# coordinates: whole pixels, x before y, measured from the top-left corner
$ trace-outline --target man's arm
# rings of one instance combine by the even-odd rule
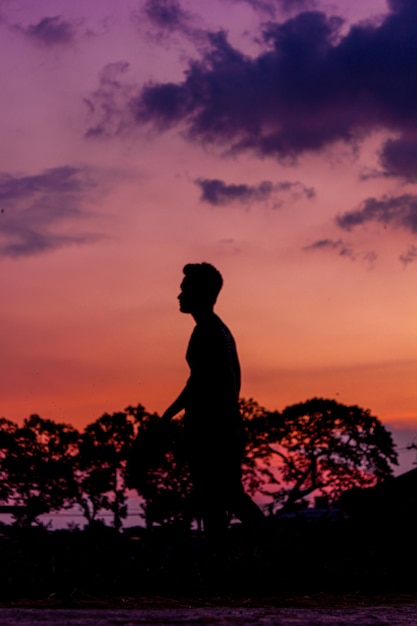
[[[176,399],[166,410],[163,414],[161,419],[166,420],[164,421],[169,421],[176,415],[185,408],[185,401],[187,393],[187,385]]]

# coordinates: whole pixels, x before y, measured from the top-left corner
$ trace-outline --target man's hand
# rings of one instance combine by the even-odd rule
[[[163,420],[166,422],[171,420],[177,414],[184,409],[186,391],[186,387],[174,402],[166,409],[161,418]]]
[[[173,408],[173,405],[171,405],[171,406],[167,408],[165,412],[162,414],[161,419],[162,420],[166,422],[169,422],[176,414],[176,413]]]

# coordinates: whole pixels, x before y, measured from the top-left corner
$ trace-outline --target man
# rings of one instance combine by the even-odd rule
[[[264,516],[259,508],[244,491],[242,483],[241,464],[244,446],[243,425],[238,403],[241,379],[239,362],[234,339],[229,329],[215,313],[213,309],[223,283],[222,275],[209,263],[187,264],[183,270],[184,276],[178,298],[181,312],[192,315],[196,323],[187,349],[186,358],[191,372],[184,389],[163,415],[163,419],[168,420],[184,409],[184,425],[187,456],[197,504],[203,519],[205,535],[210,539],[219,540],[227,529],[228,517],[232,514],[254,529],[264,524]]]

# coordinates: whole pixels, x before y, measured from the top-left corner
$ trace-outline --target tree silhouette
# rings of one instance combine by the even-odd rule
[[[312,495],[326,495],[331,501],[337,499],[342,492],[353,487],[364,487],[373,485],[389,477],[392,473],[391,465],[397,463],[397,456],[391,435],[376,417],[372,416],[369,411],[356,406],[347,406],[328,399],[314,398],[305,402],[287,407],[282,413],[270,413],[267,422],[267,446],[270,452],[269,465],[275,456],[277,466],[268,475],[268,485],[263,487],[264,492],[271,494],[276,502],[282,505],[282,510],[291,510],[295,504]],[[265,442],[262,441],[260,457],[265,459]]]
[[[244,485],[246,490],[252,495],[263,490],[264,486],[275,479],[271,468],[272,452],[271,454],[270,442],[274,439],[271,429],[272,425],[271,414],[250,397],[250,399],[240,399],[240,409],[243,420],[245,437],[244,444],[244,453],[242,467]]]
[[[127,470],[127,481],[129,486],[137,490],[144,500],[144,509],[147,528],[151,528],[155,524],[180,524],[186,527],[190,525],[191,515],[189,502],[191,490],[189,473],[182,452],[182,425],[180,420],[164,421],[156,414],[147,414],[141,423],[138,435],[131,448]]]
[[[2,500],[24,507],[22,511],[14,514],[18,524],[27,526],[38,522],[39,515],[71,506],[74,496],[72,474],[74,456],[76,452],[78,433],[72,426],[43,419],[37,415],[32,415],[25,420],[22,427],[7,420],[2,419],[0,423],[0,469],[2,484]]]
[[[15,433],[18,428],[17,424],[5,418],[1,418],[0,421],[0,502],[8,503],[13,495],[13,490],[12,485],[9,481],[7,463],[9,452],[13,447],[14,443],[14,437]]]
[[[124,411],[111,414],[106,413],[94,422],[88,425],[80,436],[78,444],[78,453],[74,460],[74,477],[76,485],[76,501],[80,506],[89,525],[97,521],[98,516],[101,511],[111,511],[113,515],[113,526],[119,531],[123,520],[127,515],[127,487],[125,477],[126,464],[129,451],[141,425],[148,415],[141,404],[136,407],[127,407]]]
[[[156,414],[147,413],[141,404],[123,411],[104,415],[86,427],[81,434],[70,425],[62,424],[33,415],[25,420],[22,427],[4,418],[0,419],[0,502],[24,507],[14,515],[20,525],[39,523],[39,515],[79,504],[89,525],[97,521],[101,512],[110,511],[113,515],[113,526],[119,531],[127,514],[128,489],[135,489],[144,500],[143,506],[148,529],[155,524],[179,525],[189,529],[192,518],[199,519],[199,512],[193,509],[190,476],[183,452],[183,429],[181,419],[165,422]],[[271,496],[274,505],[284,511],[315,495],[325,495],[332,501],[338,500],[341,493],[353,487],[367,487],[382,482],[392,474],[391,466],[398,461],[391,435],[375,416],[358,406],[347,406],[328,399],[314,398],[305,402],[287,407],[283,412],[269,412],[251,399],[241,401],[240,406],[246,433],[243,467],[244,484],[249,494],[262,493]]]

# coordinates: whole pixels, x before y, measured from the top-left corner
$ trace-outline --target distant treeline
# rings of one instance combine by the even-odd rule
[[[98,523],[104,512],[111,512],[113,527],[119,531],[126,516],[129,489],[135,489],[143,499],[144,515],[148,529],[157,524],[189,527],[199,513],[193,509],[188,469],[182,449],[183,429],[181,418],[166,424],[156,413],[148,413],[141,404],[135,407],[129,406],[123,411],[104,415],[89,425],[81,432],[70,425],[32,415],[21,426],[4,418],[0,418],[0,503],[17,506],[14,512],[15,523],[21,526],[37,524],[40,515],[80,505],[88,527]],[[309,497],[322,495],[332,503],[347,489],[374,485],[392,475],[392,465],[397,463],[397,456],[391,435],[376,417],[358,406],[347,406],[328,399],[314,398],[303,403],[293,405],[280,412],[266,410],[251,399],[240,401],[245,428],[243,473],[245,487],[251,495],[262,494],[270,496],[269,512],[290,511],[306,505]]]

